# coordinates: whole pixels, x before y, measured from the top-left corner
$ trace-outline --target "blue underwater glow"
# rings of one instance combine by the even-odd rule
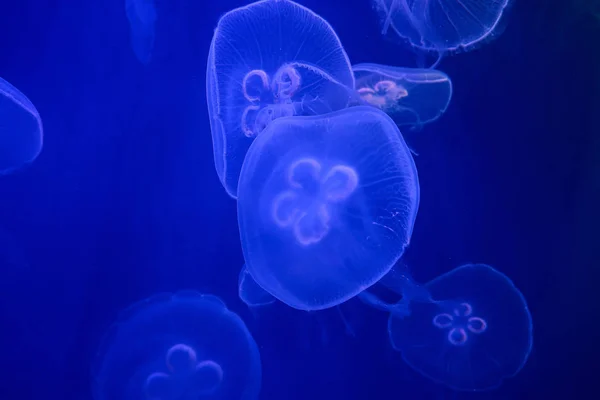
[[[528,398],[585,398],[594,392],[594,362],[598,359],[597,308],[600,147],[598,49],[600,34],[596,6],[584,1],[460,0],[185,0],[45,1],[21,0],[0,4],[0,251],[0,313],[2,353],[0,399],[7,400],[356,400],[360,399],[497,400]]]

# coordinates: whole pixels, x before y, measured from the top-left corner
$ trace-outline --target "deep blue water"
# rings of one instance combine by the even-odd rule
[[[420,154],[416,158],[421,184],[421,203],[410,250],[406,256],[418,281],[426,281],[465,262],[485,262],[508,274],[527,297],[534,322],[534,346],[530,359],[520,374],[495,391],[474,394],[454,393],[432,383],[406,367],[387,341],[385,315],[352,300],[341,307],[356,335],[348,335],[336,310],[309,314],[278,305],[252,313],[237,297],[237,278],[243,259],[240,247],[235,202],[227,196],[215,174],[205,96],[206,57],[215,23],[221,14],[246,2],[230,0],[156,0],[159,19],[153,60],[146,67],[136,59],[131,49],[123,0],[90,1],[24,0],[0,4],[0,75],[20,89],[37,107],[44,122],[45,144],[39,159],[29,167],[0,179],[0,399],[91,400],[90,366],[102,335],[125,306],[158,292],[190,289],[216,294],[244,319],[260,348],[263,368],[262,399],[505,399],[585,397],[595,386],[600,301],[596,292],[599,282],[600,122],[600,21],[591,11],[600,8],[591,1],[515,1],[503,34],[477,50],[444,59],[439,67],[453,79],[454,96],[446,115],[420,132],[406,132],[408,142]],[[415,55],[380,35],[378,21],[367,0],[302,0],[334,26],[354,64],[362,61],[415,67]]]

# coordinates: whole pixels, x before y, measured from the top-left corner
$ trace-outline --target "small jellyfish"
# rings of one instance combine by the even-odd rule
[[[386,34],[390,29],[408,42],[411,46],[425,50],[433,50],[441,53],[462,50],[469,50],[479,43],[492,35],[497,30],[498,24],[511,0],[439,0],[435,1],[423,0],[373,0],[376,9],[379,13],[382,23],[382,33]]]
[[[151,59],[155,41],[155,37],[157,13],[153,0],[125,0],[125,7],[126,13],[130,26],[130,39],[132,48],[137,59],[143,64],[148,64]]]
[[[249,273],[245,265],[240,272],[238,282],[238,293],[241,300],[250,307],[266,306],[275,303],[276,299],[258,285]]]
[[[386,308],[391,312],[388,325],[388,331],[391,343],[396,350],[400,351],[405,362],[417,371],[432,380],[457,390],[473,391],[494,389],[500,385],[504,379],[515,376],[523,367],[529,356],[532,346],[532,320],[525,298],[508,277],[488,265],[480,264],[467,264],[442,275],[421,287],[413,282],[407,274],[399,274],[391,279],[382,278],[382,283],[403,295],[402,300],[397,305],[386,305],[371,294],[366,295],[361,299],[379,308]]]
[[[103,342],[93,369],[94,379],[94,396],[96,400],[145,400],[232,399],[251,400],[257,398],[260,389],[261,371],[260,358],[256,344],[243,322],[238,316],[227,309],[220,299],[214,296],[185,291],[174,294],[161,294],[142,301],[130,307],[110,330]]]
[[[436,120],[446,111],[452,96],[452,82],[444,72],[432,69],[419,69],[395,67],[375,64],[359,64],[353,66],[356,84],[355,88],[364,103],[379,108],[386,113],[399,125],[409,125],[417,127]]]
[[[348,88],[354,88],[354,78],[348,58],[337,35],[327,21],[305,7],[288,0],[262,0],[226,13],[219,21],[212,40],[207,65],[207,99],[213,143],[216,170],[223,185],[230,196],[236,198],[240,170],[246,153],[251,143],[273,120],[284,117],[318,115],[344,108],[348,105],[351,95]]]
[[[0,175],[10,173],[26,164],[33,162],[41,151],[43,143],[43,131],[41,118],[36,108],[26,96],[8,82],[0,78]]]
[[[252,144],[245,159],[240,176],[238,195],[238,219],[243,250],[248,270],[259,286],[287,305],[302,310],[315,310],[329,308],[348,300],[377,281],[395,264],[409,243],[419,203],[419,187],[416,167],[409,150],[396,125],[384,112],[372,107],[356,106],[320,116],[280,118],[272,122]]]

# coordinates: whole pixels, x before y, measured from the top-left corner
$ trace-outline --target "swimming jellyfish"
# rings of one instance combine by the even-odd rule
[[[130,26],[130,39],[132,48],[137,59],[143,64],[147,64],[150,62],[155,41],[155,35],[157,14],[156,9],[154,4],[154,0],[125,0],[125,5],[126,13]]]
[[[315,310],[329,308],[348,300],[380,279],[401,256],[409,243],[419,203],[419,187],[416,167],[409,150],[396,125],[386,114],[373,107],[357,106],[324,115],[309,117],[291,117],[274,120],[251,145],[241,170],[238,194],[238,219],[243,252],[248,270],[259,286],[287,305],[302,310]]]
[[[260,390],[261,372],[260,358],[256,344],[243,322],[237,315],[227,309],[219,298],[190,291],[183,291],[173,294],[161,294],[142,301],[130,307],[112,327],[104,339],[94,367],[94,395],[96,400],[184,400],[201,398],[206,399],[249,400],[256,399]]]
[[[272,304],[277,300],[258,285],[249,273],[245,265],[240,272],[238,280],[238,293],[241,300],[250,307],[263,306]]]
[[[26,164],[33,162],[41,151],[43,143],[43,131],[41,118],[36,108],[26,96],[4,79],[0,78],[0,175],[9,173]]]
[[[478,43],[492,35],[497,28],[499,22],[511,0],[439,0],[435,1],[423,0],[372,0],[382,20],[382,33],[386,34],[390,28],[414,47],[426,50],[433,50],[441,53],[462,50],[468,50]]]
[[[207,99],[213,143],[216,170],[223,185],[230,196],[237,197],[238,178],[245,155],[251,143],[271,121],[281,117],[300,115],[317,115],[344,108],[348,105],[350,94],[347,88],[354,88],[354,79],[348,58],[337,35],[327,21],[305,7],[288,0],[262,0],[226,13],[219,21],[212,40],[207,65]]]
[[[397,67],[366,63],[352,66],[355,77],[355,88],[364,103],[379,108],[388,114],[399,126],[406,125],[419,126],[436,120],[446,111],[452,96],[452,82],[444,72],[432,69],[418,69]]]
[[[412,282],[406,274],[398,274],[391,279],[384,277],[381,282],[402,294],[402,299],[398,304],[386,306],[390,312],[388,331],[391,343],[396,350],[400,351],[405,362],[418,372],[434,381],[454,389],[472,391],[493,389],[499,386],[503,380],[514,376],[521,370],[528,358],[532,347],[532,320],[525,298],[508,277],[490,266],[482,264],[466,264],[442,275],[421,287]],[[370,294],[366,302],[382,308],[383,303]]]

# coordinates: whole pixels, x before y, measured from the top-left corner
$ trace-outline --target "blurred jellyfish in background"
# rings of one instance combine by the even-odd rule
[[[132,48],[137,59],[143,64],[147,64],[151,61],[152,53],[154,47],[157,15],[156,9],[154,4],[154,0],[125,0],[125,7],[126,13],[130,26],[130,39]]]
[[[41,118],[37,110],[30,100],[16,88],[0,77],[0,175],[10,173],[26,164],[33,162],[41,151],[43,143],[43,131]]]
[[[245,155],[252,141],[274,120],[281,117],[318,115],[345,108],[349,101],[348,88],[354,88],[354,78],[348,58],[337,35],[327,21],[305,7],[288,0],[263,0],[231,11],[222,16],[219,21],[212,40],[207,64],[207,99],[212,135],[216,170],[222,183],[229,195],[237,197],[239,175]]]
[[[103,342],[93,369],[94,377],[94,395],[96,400],[156,400],[203,399],[252,400],[258,397],[261,379],[261,365],[257,346],[242,320],[235,314],[228,310],[218,297],[185,291],[174,294],[163,294],[154,296],[130,307],[112,327]]]
[[[352,66],[356,82],[355,87],[363,102],[378,108],[385,112],[400,126],[407,125],[417,127],[436,120],[446,111],[452,96],[452,84],[450,78],[443,72],[432,69],[419,69],[395,67],[375,64],[360,64]]]
[[[266,306],[275,303],[276,299],[271,295],[259,286],[249,273],[245,265],[240,272],[238,282],[238,293],[241,300],[249,307]]]
[[[371,293],[361,293],[361,299],[372,306],[389,311],[388,334],[393,347],[400,352],[404,361],[415,370],[434,381],[456,390],[474,391],[494,389],[500,385],[504,379],[515,376],[526,363],[532,348],[532,319],[525,298],[508,277],[490,266],[482,264],[466,264],[442,275],[423,286],[417,285],[406,271],[395,269],[380,282],[403,297],[397,304],[387,304]]]
[[[441,55],[445,53],[471,49],[476,45],[489,38],[497,31],[498,25],[511,0],[439,0],[435,1],[423,0],[372,0],[382,22],[382,34],[392,31],[407,42],[412,47],[426,51],[435,51]]]
[[[373,107],[355,106],[321,116],[280,118],[270,123],[251,145],[241,171],[238,192],[238,219],[243,252],[248,270],[259,286],[287,305],[302,310],[318,310],[335,306],[355,296],[385,275],[401,256],[410,241],[419,203],[419,187],[416,167],[409,150],[396,125],[385,113]]]

